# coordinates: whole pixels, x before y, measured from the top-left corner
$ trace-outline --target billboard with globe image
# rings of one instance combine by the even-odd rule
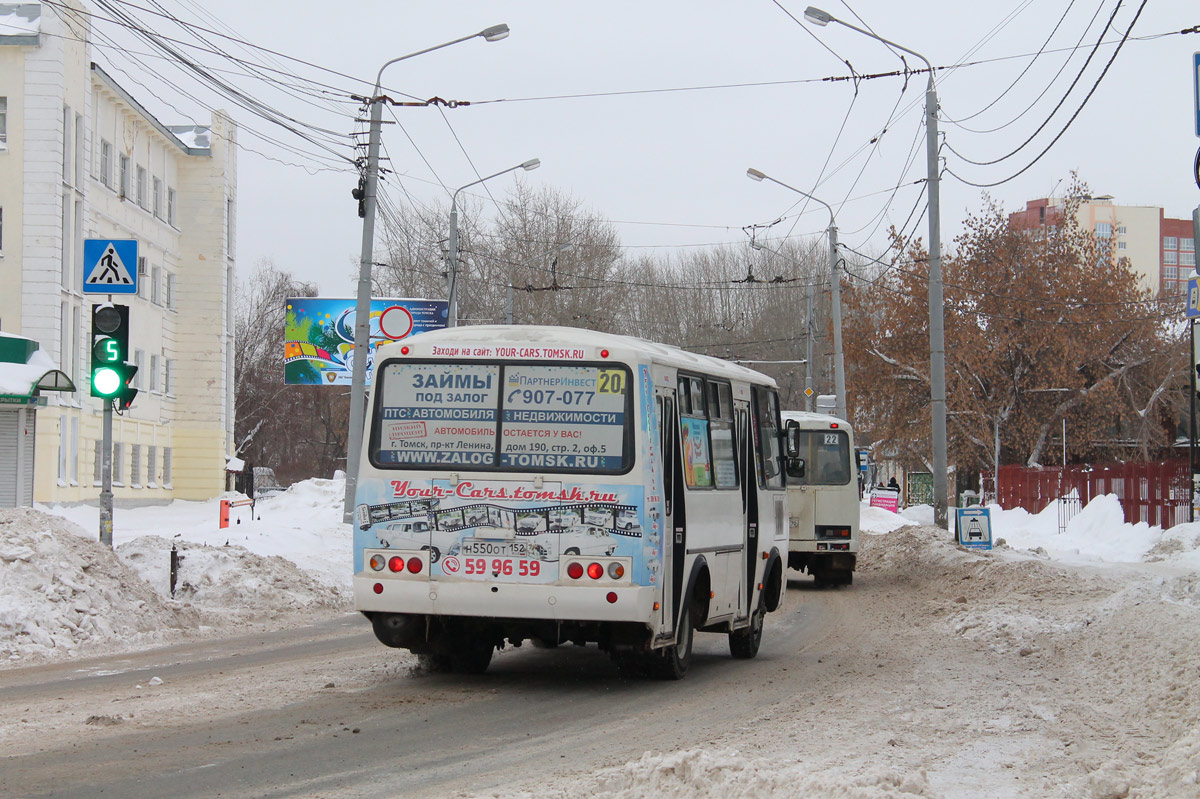
[[[356,300],[351,298],[301,297],[286,300],[284,347],[285,382],[289,385],[315,385],[348,386],[352,383],[354,330],[356,322]],[[372,298],[370,307],[369,340],[366,381],[369,386],[375,350],[381,344],[408,338],[422,332],[446,327],[448,301],[414,298]]]

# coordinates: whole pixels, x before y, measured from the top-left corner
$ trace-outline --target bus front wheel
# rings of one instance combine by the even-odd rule
[[[757,654],[761,645],[765,616],[765,610],[760,606],[753,615],[747,627],[729,633],[728,637],[731,656],[738,659],[753,659]]]

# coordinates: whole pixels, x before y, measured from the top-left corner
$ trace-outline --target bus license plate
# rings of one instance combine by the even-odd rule
[[[467,538],[462,541],[460,553],[464,558],[477,557],[526,558],[536,558],[537,554],[533,545],[528,541],[500,540],[487,540],[475,538]]]
[[[537,578],[542,572],[542,563],[535,559],[504,557],[497,558],[493,557],[488,558],[467,556],[462,559],[462,571],[464,576],[471,579]]]

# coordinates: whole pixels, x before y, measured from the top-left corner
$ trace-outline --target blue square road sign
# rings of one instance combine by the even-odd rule
[[[136,294],[138,279],[138,241],[131,239],[84,239],[82,293],[103,294]]]

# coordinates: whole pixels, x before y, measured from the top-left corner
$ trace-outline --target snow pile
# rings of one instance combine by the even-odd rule
[[[218,635],[234,627],[277,622],[294,614],[347,608],[350,598],[351,531],[341,520],[344,481],[311,480],[257,503],[255,507],[233,508],[229,528],[218,527],[220,499],[242,499],[234,493],[206,502],[177,501],[165,506],[115,510],[113,535],[115,551],[97,542],[99,509],[94,507],[0,510],[0,664],[156,645],[187,635]],[[170,550],[174,544],[179,558],[175,596],[170,591]]]
[[[75,654],[84,647],[147,645],[162,641],[163,630],[196,628],[200,615],[182,605],[164,600],[105,547],[70,522],[27,508],[0,509],[0,660],[13,662],[33,656]]]
[[[263,557],[281,556],[332,587],[348,589],[351,583],[352,537],[350,526],[341,522],[345,487],[344,480],[311,479],[294,485],[285,491],[258,500],[253,509],[248,505],[230,508],[230,526],[219,528],[219,500],[245,500],[242,494],[228,493],[209,501],[174,501],[167,505],[128,509],[117,508],[114,515],[114,544],[118,547],[140,536],[150,535],[207,545],[236,545]],[[98,529],[98,508],[91,506],[41,507],[44,511],[62,516],[89,530]]]
[[[348,601],[348,591],[326,585],[284,558],[278,556],[264,557],[237,545],[213,546],[183,541],[176,543],[178,568],[175,598],[197,608],[226,615],[233,619],[252,621],[280,613],[338,608]],[[141,536],[117,548],[116,554],[164,597],[169,596],[171,542],[158,536]]]
[[[640,759],[563,784],[541,787],[536,792],[496,793],[477,795],[513,799],[570,799],[583,796],[599,799],[642,799],[650,795],[660,799],[790,799],[797,796],[817,796],[830,799],[908,799],[934,796],[923,773],[897,774],[878,768],[869,774],[852,777],[832,773],[815,774],[805,765],[770,759],[744,757],[735,750],[688,749],[667,754],[647,752]]]

